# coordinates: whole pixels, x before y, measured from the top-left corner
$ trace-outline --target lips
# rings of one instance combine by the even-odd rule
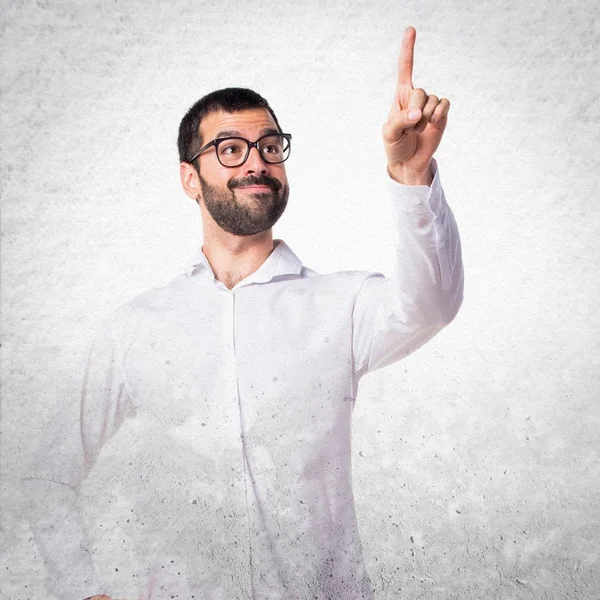
[[[270,187],[269,186],[261,185],[252,185],[250,186],[241,186],[237,189],[240,189],[257,192],[272,191]]]

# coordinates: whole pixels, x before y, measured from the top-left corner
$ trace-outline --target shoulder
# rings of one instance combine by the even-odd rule
[[[131,312],[137,312],[167,310],[174,305],[179,305],[184,297],[192,293],[192,287],[189,274],[183,273],[165,285],[161,287],[149,289],[133,298],[119,307],[116,311]]]
[[[135,329],[148,322],[161,313],[167,313],[186,305],[186,297],[192,293],[192,288],[188,274],[183,273],[164,286],[147,290],[117,307],[103,323],[103,328],[122,331]]]
[[[305,278],[309,278],[312,285],[324,292],[345,296],[349,295],[356,296],[366,280],[373,279],[377,280],[385,278],[382,273],[363,270],[345,270],[322,274],[303,266],[301,275]]]

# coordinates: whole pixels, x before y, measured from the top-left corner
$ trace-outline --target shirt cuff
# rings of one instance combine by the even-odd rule
[[[437,216],[442,208],[443,203],[442,194],[442,190],[437,161],[432,157],[430,165],[432,170],[433,178],[431,186],[423,185],[417,185],[413,186],[402,184],[392,178],[388,175],[388,186],[394,205],[406,212],[423,214],[432,213]]]

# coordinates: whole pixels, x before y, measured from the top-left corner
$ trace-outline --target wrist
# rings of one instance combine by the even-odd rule
[[[420,170],[411,169],[401,165],[387,166],[388,172],[390,177],[399,183],[409,186],[431,186],[433,180],[433,176],[430,163],[424,169]]]

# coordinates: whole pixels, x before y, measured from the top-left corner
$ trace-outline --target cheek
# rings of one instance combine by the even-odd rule
[[[285,169],[286,168],[278,168],[277,170],[272,172],[272,176],[276,177],[282,184],[286,185],[288,184],[287,175]]]
[[[228,170],[226,171],[216,170],[208,174],[203,177],[203,183],[213,189],[228,190],[228,185],[230,181],[236,178],[235,174]]]

